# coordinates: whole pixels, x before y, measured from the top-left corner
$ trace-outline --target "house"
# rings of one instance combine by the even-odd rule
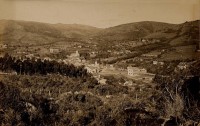
[[[133,86],[133,82],[131,81],[127,81],[122,85],[127,86]]]
[[[156,43],[161,41],[158,39],[152,39],[152,42],[156,42]]]
[[[164,65],[164,62],[153,61],[153,65],[162,65],[160,66]]]
[[[98,81],[100,84],[105,85],[107,80],[108,79],[103,78],[99,78]]]
[[[160,65],[164,65],[164,62],[159,62]]]
[[[96,67],[100,67],[99,63],[96,61],[95,60],[94,66]]]
[[[34,54],[29,54],[25,55],[26,58],[30,58],[30,59],[34,57]]]
[[[188,66],[189,65],[185,62],[180,62],[177,66],[178,69],[181,70],[186,69]]]
[[[141,38],[138,40],[142,42],[147,42],[148,40],[149,39]]]
[[[143,68],[133,67],[127,67],[128,75],[130,76],[134,76],[134,75],[147,73],[147,70]]]
[[[156,65],[158,64],[158,61],[153,61],[153,64]]]
[[[82,64],[83,63],[86,63],[86,59],[81,59]]]
[[[71,54],[69,57],[72,58],[80,58],[80,55],[78,51],[76,51],[76,52]]]
[[[74,52],[76,53],[72,53],[69,57],[68,55],[68,62],[75,64],[76,64],[76,66],[82,65],[81,64],[82,61],[80,55],[78,51]]]
[[[48,57],[44,57],[43,59],[48,61],[52,61],[52,59]]]
[[[95,52],[91,52],[90,54],[89,52],[90,57],[92,58],[96,57],[96,53]]]
[[[160,54],[161,56],[161,52],[159,51],[154,51],[141,55],[144,57],[153,58],[157,58]]]
[[[85,67],[88,73],[90,73],[94,74],[99,72],[100,70],[100,69],[94,66],[90,65],[91,66],[87,66]]]
[[[7,44],[0,44],[0,48],[2,49],[6,49],[7,48]]]
[[[100,65],[96,60],[94,64],[91,64],[85,67],[87,70],[87,72],[92,73],[92,74],[100,72]]]
[[[82,48],[81,44],[80,46],[79,44],[78,48]]]
[[[50,48],[50,53],[59,53],[60,51],[60,49],[56,48]]]

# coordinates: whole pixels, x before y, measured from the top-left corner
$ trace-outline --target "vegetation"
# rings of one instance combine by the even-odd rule
[[[148,91],[132,90],[125,86],[120,86],[119,84],[115,84],[116,79],[112,77],[107,77],[109,84],[104,85],[100,85],[93,79],[85,77],[73,77],[63,76],[59,74],[43,75],[1,75],[0,90],[0,115],[2,125],[60,125],[58,126],[67,125],[71,126],[74,125],[99,125],[106,126],[111,125],[118,126],[127,125],[125,126],[138,125],[149,125],[151,126],[160,125],[165,122],[165,125],[179,125],[183,123],[185,124],[189,122],[193,124],[200,121],[198,114],[199,108],[199,76],[198,67],[200,62],[193,62],[190,68],[181,74],[174,74],[168,78],[162,78],[160,81],[157,76],[154,81],[158,82],[157,87]],[[124,80],[119,79],[120,82],[124,82]],[[191,67],[195,67],[198,69],[192,69]],[[137,93],[137,99],[134,98]],[[191,77],[187,79],[188,76],[192,76]]]
[[[158,84],[157,89],[163,92],[158,93],[157,100],[160,104],[157,107],[163,112],[165,116],[173,116],[175,119],[177,124],[180,124],[182,120],[182,122],[186,121],[191,120],[195,122],[199,122],[200,120],[199,116],[200,102],[200,96],[198,92],[200,91],[200,86],[199,88],[200,82],[199,83],[200,74],[199,72],[200,68],[199,66],[200,62],[199,60],[191,63],[189,68],[186,69],[178,72],[179,73],[172,73],[171,76],[161,76],[157,75],[155,78],[155,81],[160,84]]]
[[[43,61],[40,59],[34,60],[36,59],[25,59],[23,60],[17,59],[6,54],[3,58],[0,58],[0,70],[2,70],[4,72],[9,72],[14,71],[18,73],[16,74],[24,74],[29,75],[38,74],[42,75],[53,74],[60,74],[65,76],[74,77],[85,77],[90,76],[92,75],[88,74],[86,69],[84,69],[84,66],[77,67],[73,66],[75,65],[69,64],[60,63],[56,61],[43,60]]]
[[[174,68],[181,61],[178,58],[175,62],[168,61],[161,67],[154,70],[150,66],[147,70],[154,73],[158,73],[154,80],[157,86],[146,85],[145,89],[141,89],[142,81],[133,87],[121,85],[126,81],[122,78],[116,78],[112,76],[105,77],[107,80],[106,84],[102,85],[90,74],[84,68],[84,66],[77,67],[71,64],[65,64],[61,62],[38,59],[17,59],[6,54],[4,57],[0,58],[0,69],[2,73],[0,76],[0,125],[42,126],[62,126],[66,125],[71,126],[83,126],[87,125],[96,126],[122,126],[145,125],[152,126],[164,124],[167,126],[184,124],[195,125],[200,122],[200,98],[199,94],[200,90],[199,83],[200,73],[200,61],[195,60],[191,63],[189,68],[179,71],[174,72]],[[141,56],[142,54],[159,49],[166,49],[174,55],[175,51],[169,50],[175,47],[196,44],[198,39],[198,27],[199,21],[189,22],[177,25],[154,22],[144,22],[132,23],[118,26],[101,30],[96,28],[76,25],[72,27],[60,24],[56,25],[38,23],[32,22],[9,21],[2,33],[5,37],[1,40],[9,45],[7,49],[2,50],[12,51],[16,47],[24,45],[28,47],[27,45],[38,46],[35,52],[43,50],[44,52],[62,40],[60,47],[66,45],[65,41],[74,43],[78,40],[77,45],[69,44],[68,51],[73,47],[73,52],[80,43],[88,42],[87,49],[93,45],[92,40],[96,44],[92,49],[99,54],[93,58],[113,58],[107,63],[114,63],[119,61]],[[161,42],[144,44],[136,47],[133,42],[140,42],[139,38],[157,39]],[[61,52],[58,54],[45,54],[45,56],[63,58],[68,54]],[[122,49],[129,52],[125,54],[116,55]],[[89,54],[81,54],[81,56],[89,59]],[[115,55],[111,55],[111,51],[116,51]],[[108,46],[102,46],[105,41]],[[40,47],[44,45],[46,46],[44,50]],[[109,48],[110,52],[106,52]],[[31,51],[24,51],[30,53]],[[119,45],[118,47],[113,45]]]

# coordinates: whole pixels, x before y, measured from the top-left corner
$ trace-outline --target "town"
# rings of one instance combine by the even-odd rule
[[[199,28],[199,21],[195,21],[185,22],[181,24],[169,24],[167,23],[146,21],[124,24],[108,28],[98,28],[75,24],[52,24],[36,22],[22,21],[12,21],[0,20],[0,24],[7,24],[5,28],[0,35],[0,102],[0,125],[24,125],[65,126],[63,125],[76,126],[98,125],[105,126],[144,126],[148,125],[153,126],[159,125],[176,126],[188,123],[195,126],[199,121],[199,79],[200,63],[199,59],[200,55]]]

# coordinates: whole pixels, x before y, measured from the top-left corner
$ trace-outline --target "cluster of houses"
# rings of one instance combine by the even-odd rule
[[[147,70],[143,68],[133,67],[129,66],[131,67],[127,67],[127,71],[129,76],[134,76],[138,74],[143,74],[147,73]]]
[[[8,47],[8,45],[6,44],[0,44],[0,49],[7,49]]]
[[[117,70],[120,74],[120,70],[122,71],[120,68],[113,67],[115,66],[111,64],[105,64],[107,65],[100,64],[96,61],[97,62],[92,63],[88,61],[82,57],[81,56],[79,52],[80,51],[75,51],[75,52],[69,55],[67,59],[61,60],[62,59],[57,60],[58,62],[71,63],[75,65],[76,66],[84,65],[87,72],[93,74],[95,76],[97,76],[97,80],[101,83],[104,84],[106,83],[106,79],[98,76],[100,75],[99,73],[104,69],[112,71],[115,71],[115,69],[117,73]],[[127,72],[126,76],[127,75],[131,77],[137,76],[139,74],[147,74],[147,70],[143,68],[134,67],[130,67],[130,66],[126,68],[128,69],[124,69],[122,70]],[[55,53],[59,52],[61,50],[53,48],[55,49],[50,49],[50,52]],[[32,54],[27,54],[26,57],[31,58],[35,57],[35,61],[37,58]],[[45,57],[41,60],[47,60],[52,61],[50,60],[55,60],[48,57]],[[158,64],[158,62],[154,62],[154,64]],[[96,53],[91,53],[94,54]]]
[[[180,62],[174,70],[176,72],[177,72],[187,69],[189,67],[189,63],[185,62]]]
[[[153,65],[159,65],[163,66],[164,64],[164,62],[155,60],[153,61]]]
[[[164,50],[160,51],[153,51],[142,55],[142,57],[151,58],[157,58],[161,55]]]
[[[97,60],[94,64],[90,64],[85,67],[86,68],[88,73],[92,73],[93,74],[101,72],[100,71],[100,66],[97,62]]]
[[[139,41],[144,42],[152,42],[153,43],[160,42],[160,39],[150,38],[140,38]]]
[[[62,51],[58,48],[50,48],[49,51],[51,53],[58,53]]]

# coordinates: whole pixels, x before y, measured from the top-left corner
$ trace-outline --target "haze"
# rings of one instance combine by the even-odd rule
[[[196,20],[200,18],[200,0],[139,0],[0,0],[0,19],[22,20],[31,21],[43,22],[50,23],[77,24],[83,24],[103,28],[132,22],[147,21],[155,21],[171,23],[177,24],[178,23],[182,23],[186,21]]]

